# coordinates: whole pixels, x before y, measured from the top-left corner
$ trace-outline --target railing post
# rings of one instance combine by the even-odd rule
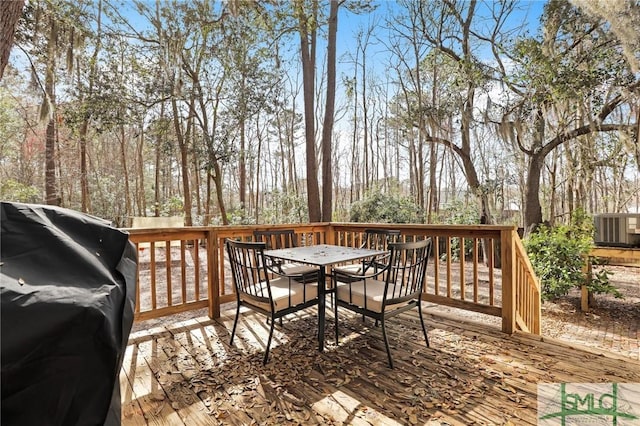
[[[581,286],[581,310],[584,312],[589,312],[589,292],[587,284],[591,282],[592,278],[592,268],[591,257],[588,253],[585,256],[585,262],[583,266],[582,271],[586,279],[586,283]]]
[[[516,325],[516,317],[515,312],[516,308],[515,275],[516,270],[515,265],[515,259],[514,230],[501,230],[502,288],[502,332],[511,334],[515,331]]]
[[[324,235],[325,243],[327,244],[331,244],[331,245],[335,244],[335,231],[334,227],[331,223],[327,223],[324,228],[324,232],[325,236]]]
[[[220,277],[219,270],[220,260],[218,257],[218,235],[213,227],[209,227],[207,233],[207,253],[208,283],[209,317],[212,319],[220,317],[220,299],[219,295]]]

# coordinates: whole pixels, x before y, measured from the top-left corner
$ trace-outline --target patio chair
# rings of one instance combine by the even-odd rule
[[[367,273],[371,273],[384,268],[389,259],[388,244],[391,242],[397,242],[401,234],[401,230],[381,229],[365,229],[362,243],[359,248],[382,250],[387,250],[386,254],[363,260],[359,262],[332,268],[332,273],[336,282],[348,282],[361,280],[363,275]],[[378,321],[374,324],[378,327]],[[332,304],[333,302],[333,293],[332,295]],[[365,320],[364,314],[362,319]]]
[[[233,344],[236,329],[242,305],[266,316],[269,320],[270,328],[263,361],[263,365],[267,362],[276,319],[281,318],[285,315],[305,309],[318,304],[318,290],[317,283],[302,283],[288,276],[279,276],[273,277],[273,271],[267,270],[264,252],[266,246],[265,242],[240,242],[227,239],[225,243],[231,266],[233,280],[236,291],[237,308],[233,327],[229,344]]]
[[[254,231],[254,239],[259,242],[265,242],[267,250],[272,249],[278,249],[294,247],[298,246],[297,237],[293,229],[277,229],[275,230],[258,230]],[[313,282],[318,280],[318,268],[313,266],[294,263],[287,263],[282,261],[272,260],[268,260],[268,268],[274,270],[274,272],[280,275],[286,275],[302,282]]]
[[[390,253],[368,259],[364,259],[360,262],[333,268],[333,272],[336,276],[336,281],[344,281],[353,280],[352,275],[362,275],[369,272],[384,268],[389,258]],[[388,250],[388,244],[391,242],[397,242],[401,234],[401,230],[381,229],[365,229],[362,243],[360,248],[380,250]],[[356,277],[355,280],[361,279],[361,277]]]
[[[336,322],[336,341],[338,341],[338,307],[342,307],[379,321],[381,325],[383,339],[387,353],[389,367],[394,368],[386,330],[386,320],[408,310],[417,308],[427,347],[429,347],[428,336],[422,315],[421,300],[431,242],[430,238],[416,242],[396,243],[389,243],[390,253],[389,262],[381,269],[373,269],[370,273],[360,274],[354,274],[342,273],[347,279],[341,283],[336,282],[336,301],[334,305]]]

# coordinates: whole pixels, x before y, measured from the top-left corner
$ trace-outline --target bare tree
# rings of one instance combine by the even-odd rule
[[[476,43],[493,43],[490,36],[482,36],[475,26],[475,22],[478,17],[477,0],[463,1],[448,0],[443,2],[424,3],[409,0],[401,3],[410,16],[407,31],[419,31],[422,40],[446,58],[448,62],[455,65],[456,69],[450,69],[457,76],[455,83],[460,96],[455,98],[454,111],[459,122],[459,144],[451,138],[453,129],[449,129],[443,136],[433,133],[433,126],[427,126],[428,122],[425,118],[426,103],[411,116],[412,123],[426,142],[441,144],[455,153],[461,164],[469,188],[479,201],[480,221],[484,223],[492,223],[492,216],[486,192],[474,162],[472,130],[477,121],[475,114],[477,99],[483,87],[491,77],[491,69],[476,56]],[[489,34],[499,34],[504,23],[513,6],[507,3],[500,3],[492,13],[493,28],[488,29]],[[439,122],[447,122],[442,117],[434,115]],[[420,154],[421,150],[415,149],[416,155]],[[416,96],[423,102],[423,96]],[[458,40],[454,45],[450,40]]]

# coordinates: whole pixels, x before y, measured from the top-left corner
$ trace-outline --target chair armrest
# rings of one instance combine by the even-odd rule
[[[313,282],[308,279],[314,273],[310,272],[302,272],[298,273],[285,270],[283,266],[290,264],[279,259],[276,259],[265,256],[267,262],[265,265],[267,271],[273,274],[278,277],[283,277],[295,280],[299,282],[308,283]]]
[[[364,270],[366,274],[366,272],[372,269],[375,271],[379,271],[384,270],[388,268],[388,261],[390,256],[391,255],[387,254],[382,256],[374,258],[367,262]]]
[[[380,268],[373,268],[375,270],[372,272],[367,272],[367,270],[372,269],[370,264],[369,267],[362,273],[350,273],[346,271],[340,271],[333,268],[332,271],[332,275],[336,282],[337,281],[350,283],[353,282],[360,281],[375,277],[382,274],[389,268],[388,264]]]
[[[284,272],[282,270],[282,266],[283,262],[277,259],[274,259],[269,257],[265,257],[266,262],[265,266],[267,270],[276,274],[280,276],[285,276]]]

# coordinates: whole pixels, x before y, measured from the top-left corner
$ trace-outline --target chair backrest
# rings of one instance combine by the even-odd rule
[[[267,249],[277,249],[294,247],[298,246],[297,236],[293,229],[278,229],[274,230],[258,230],[254,231],[254,240],[265,243]]]
[[[424,280],[425,282],[428,258],[431,246],[431,239],[426,239],[413,242],[405,242],[389,243],[391,253],[388,268],[385,274],[385,278],[387,290],[385,293],[385,304],[392,304],[418,297],[423,290]]]
[[[393,242],[397,242],[401,234],[401,230],[383,229],[365,229],[364,234],[364,239],[361,248],[364,248],[380,250],[388,250],[388,244]]]
[[[400,230],[382,229],[365,229],[363,242],[359,248],[363,248],[377,250],[389,250],[389,243],[398,242],[401,232]],[[378,270],[385,267],[390,256],[389,252],[385,254],[368,260],[363,260],[363,270],[369,270],[372,268]]]
[[[268,302],[271,298],[268,275],[268,272],[265,266],[265,260],[264,251],[266,244],[263,242],[243,242],[227,239],[225,243],[231,267],[233,280],[236,290],[238,301],[242,293],[247,295],[259,302]]]

